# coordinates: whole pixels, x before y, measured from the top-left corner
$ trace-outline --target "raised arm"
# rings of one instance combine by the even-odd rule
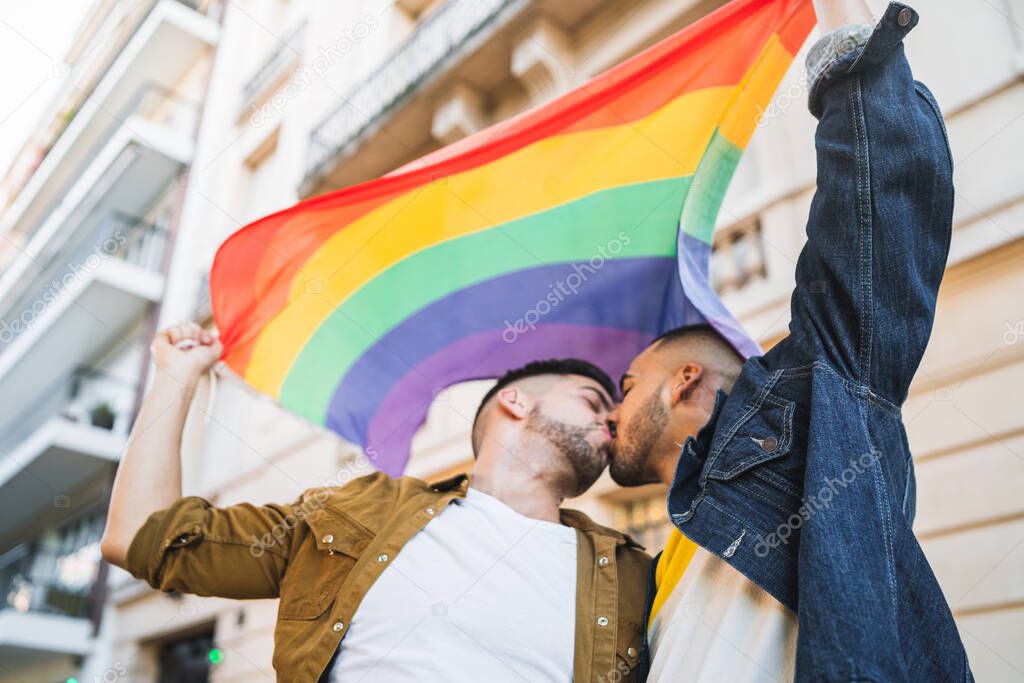
[[[181,436],[189,407],[200,377],[212,366],[222,351],[219,341],[194,323],[185,323],[162,330],[150,346],[157,370],[153,385],[145,398],[116,477],[101,549],[104,558],[158,589],[234,598],[277,598],[290,553],[295,528],[301,516],[299,505],[237,505],[220,508],[199,497],[182,497],[180,463]]]
[[[129,544],[150,514],[168,507],[181,498],[180,450],[182,433],[189,407],[200,377],[215,363],[222,350],[220,342],[198,325],[190,322],[172,326],[161,331],[151,344],[151,352],[156,368],[153,383],[143,402],[115,478],[105,531],[101,543],[104,559],[116,565],[124,567]]]
[[[938,287],[944,270],[951,232],[953,192],[951,159],[941,115],[929,91],[913,79],[901,41],[917,21],[917,14],[904,4],[893,2],[876,26],[843,26],[821,40],[808,55],[811,112],[819,119],[816,135],[817,185],[807,226],[808,241],[798,260],[789,342],[807,350],[812,357],[823,358],[850,380],[897,405],[903,402],[930,335]],[[816,0],[816,9],[826,22],[823,29],[866,21],[862,0]]]

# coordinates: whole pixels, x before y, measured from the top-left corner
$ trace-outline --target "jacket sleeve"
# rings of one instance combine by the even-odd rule
[[[847,378],[898,405],[903,402],[930,335],[938,288],[944,271],[952,228],[952,160],[941,115],[929,90],[913,79],[901,41],[918,20],[915,11],[894,1],[874,30],[839,30],[821,40],[809,53],[810,110],[820,120],[816,130],[817,186],[807,225],[807,241],[796,267],[796,288],[791,301],[791,342],[823,358]]]
[[[126,567],[131,574],[159,590],[232,598],[278,598],[280,582],[285,571],[295,527],[299,520],[300,504],[255,506],[247,503],[218,509],[200,497],[184,497],[165,510],[153,513],[135,535],[129,547]]]

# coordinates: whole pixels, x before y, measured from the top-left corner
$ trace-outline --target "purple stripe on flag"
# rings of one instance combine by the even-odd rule
[[[690,304],[696,308],[704,319],[710,324],[745,358],[760,355],[764,352],[758,343],[748,335],[739,323],[726,308],[717,294],[710,285],[708,274],[711,246],[705,242],[680,230],[678,238],[679,266],[679,280]]]

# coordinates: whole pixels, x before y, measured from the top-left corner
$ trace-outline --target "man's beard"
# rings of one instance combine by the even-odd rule
[[[597,447],[590,443],[587,437],[593,429],[575,426],[553,420],[541,414],[538,406],[534,406],[528,416],[526,428],[542,436],[552,443],[559,452],[564,455],[571,467],[574,475],[573,490],[566,492],[566,497],[575,497],[587,491],[599,477],[608,459],[610,443]]]
[[[655,445],[668,424],[669,414],[660,399],[659,391],[655,391],[640,407],[628,426],[628,435],[623,429],[623,425],[618,425],[617,436],[613,445],[613,456],[609,468],[612,479],[621,486],[638,486],[657,481],[656,473],[648,471],[648,462]]]

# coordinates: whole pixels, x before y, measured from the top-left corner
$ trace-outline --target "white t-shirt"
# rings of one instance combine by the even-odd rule
[[[797,618],[769,594],[718,557],[698,547],[674,529],[657,568],[657,592],[648,632],[651,651],[650,682],[745,683],[769,681],[792,681],[794,676]]]
[[[577,534],[572,528],[523,516],[498,500],[471,487],[465,499],[455,501],[411,539],[366,594],[340,647],[332,673],[333,683],[389,681],[497,683],[531,681],[568,681],[572,680],[575,627]]]

